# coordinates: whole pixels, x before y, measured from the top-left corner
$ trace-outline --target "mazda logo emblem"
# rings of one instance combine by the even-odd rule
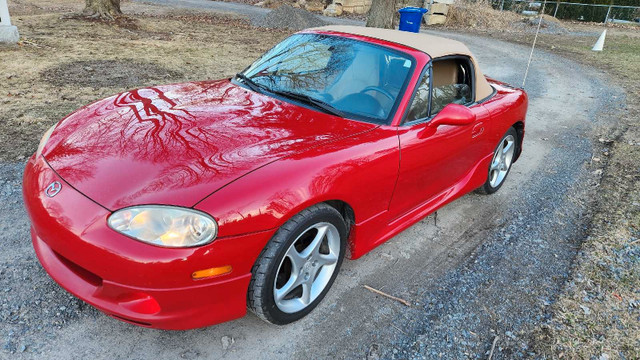
[[[60,191],[62,187],[62,184],[58,181],[54,181],[46,187],[44,192],[47,196],[52,198],[53,197],[57,195]]]

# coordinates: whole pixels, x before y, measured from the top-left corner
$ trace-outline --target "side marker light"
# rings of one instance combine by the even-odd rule
[[[192,279],[196,280],[218,276],[230,273],[232,270],[232,266],[228,265],[227,266],[217,267],[201,270],[196,271],[192,273]]]

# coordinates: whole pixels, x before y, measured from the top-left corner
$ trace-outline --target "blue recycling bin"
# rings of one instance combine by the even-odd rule
[[[400,16],[399,30],[404,31],[419,33],[421,25],[423,15],[427,12],[427,9],[415,7],[406,7],[399,10]]]

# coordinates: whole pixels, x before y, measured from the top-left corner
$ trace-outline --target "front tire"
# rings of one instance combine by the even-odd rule
[[[326,204],[321,203],[304,210],[293,217],[283,225],[266,245],[252,269],[252,276],[248,293],[248,308],[262,319],[270,323],[282,325],[297,321],[312,311],[324,297],[333,283],[337,275],[345,254],[347,231],[344,219],[336,209]]]
[[[490,164],[486,182],[477,191],[484,194],[492,194],[499,190],[504,183],[509,173],[515,157],[516,149],[518,145],[517,141],[518,137],[515,129],[512,126],[503,137],[494,150],[494,155]]]

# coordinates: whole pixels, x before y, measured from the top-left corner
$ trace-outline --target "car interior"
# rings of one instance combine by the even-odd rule
[[[433,60],[432,67],[431,78],[427,72],[423,77],[419,85],[405,121],[409,122],[434,116],[439,112],[447,105],[451,103],[466,105],[473,102],[473,75],[471,63],[468,58],[460,57]],[[429,112],[429,93],[430,81],[433,82],[431,101],[431,109]]]
[[[472,68],[468,59],[460,58],[453,58],[449,59],[434,60],[432,65],[433,83],[433,87],[431,115],[435,115],[447,105],[451,103],[461,104],[463,105],[471,102],[472,90]]]
[[[336,99],[335,103],[338,107],[345,108],[354,113],[370,116],[380,119],[386,119],[392,109],[397,97],[403,86],[407,75],[411,67],[411,62],[405,58],[397,57],[388,54],[372,53],[365,51],[358,51],[347,69],[331,84],[326,88],[326,92],[331,95],[332,99]],[[372,83],[377,85],[371,87]],[[361,70],[368,69],[368,71]]]

